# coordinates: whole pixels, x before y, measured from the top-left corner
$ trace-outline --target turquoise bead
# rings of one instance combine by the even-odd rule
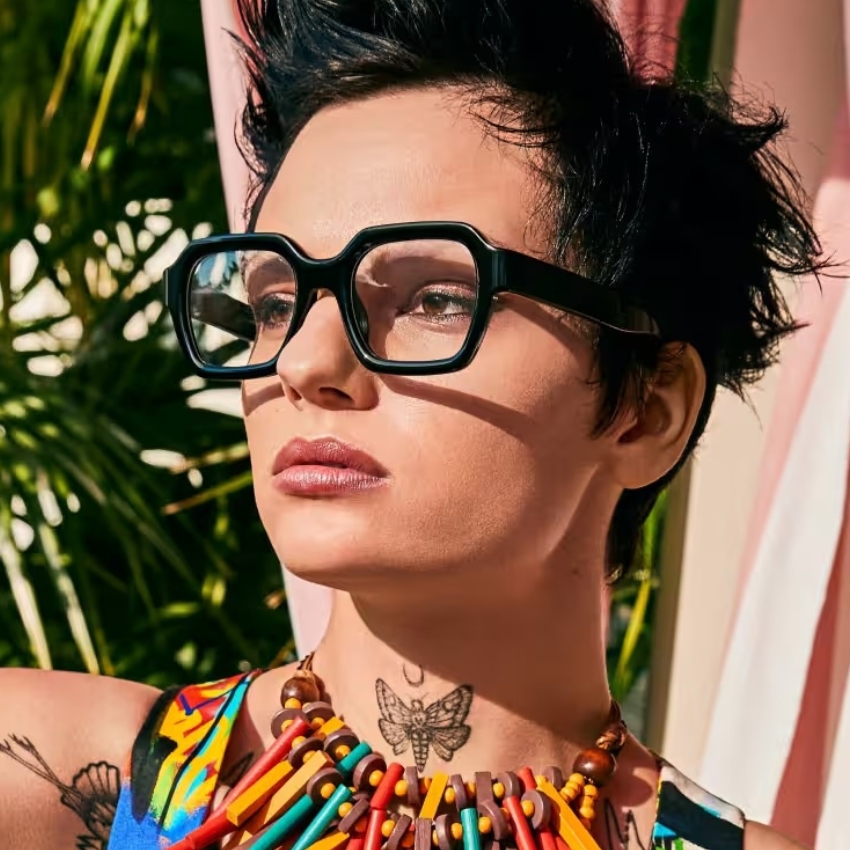
[[[277,820],[270,825],[259,835],[251,846],[252,850],[275,850],[279,845],[300,822],[313,810],[314,806],[309,796],[305,795],[298,800],[294,805]]]
[[[366,756],[372,753],[372,748],[365,742],[361,742],[346,756],[337,763],[336,768],[344,775],[352,772],[359,761]]]
[[[478,827],[478,816],[477,811],[473,806],[462,810],[460,813],[461,824],[463,829],[463,842],[464,850],[482,850],[481,838]]]
[[[305,850],[319,839],[337,815],[339,807],[350,799],[353,793],[351,789],[344,785],[340,785],[335,790],[316,815],[293,846],[291,850]]]

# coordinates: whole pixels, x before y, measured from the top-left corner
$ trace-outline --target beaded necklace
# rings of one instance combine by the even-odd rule
[[[271,720],[274,742],[247,771],[201,826],[173,845],[171,850],[203,850],[221,841],[224,850],[276,850],[284,845],[290,850],[548,850],[600,850],[590,831],[599,789],[614,776],[617,758],[628,732],[617,703],[613,701],[609,722],[593,746],[580,752],[567,779],[558,767],[548,767],[538,776],[527,767],[494,775],[478,771],[472,781],[437,771],[432,777],[421,777],[417,768],[390,762],[354,734],[332,707],[320,678],[313,672],[310,654],[281,689],[281,708]],[[415,816],[396,812],[401,804],[416,812]]]

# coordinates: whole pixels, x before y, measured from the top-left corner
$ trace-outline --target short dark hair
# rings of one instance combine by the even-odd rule
[[[779,340],[797,328],[777,284],[777,275],[816,274],[825,265],[798,177],[780,158],[775,144],[787,124],[776,108],[745,108],[721,88],[649,73],[632,59],[604,7],[592,0],[239,0],[248,39],[242,46],[253,92],[244,113],[240,140],[255,178],[248,209],[256,212],[286,153],[305,124],[322,108],[389,91],[419,87],[444,87],[464,91],[491,131],[539,149],[545,164],[539,212],[553,227],[550,260],[569,266],[605,284],[638,294],[658,319],[667,338],[694,346],[707,372],[707,392],[684,456],[671,472],[649,486],[623,493],[615,510],[608,541],[608,576],[618,576],[633,563],[642,526],[657,498],[694,449],[704,429],[719,385],[741,395],[776,359]],[[611,426],[623,409],[641,402],[648,382],[671,364],[671,348],[654,341],[639,342],[603,328],[594,331],[600,397],[598,433]]]

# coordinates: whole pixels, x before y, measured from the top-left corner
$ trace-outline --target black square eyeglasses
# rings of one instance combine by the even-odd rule
[[[279,234],[251,233],[210,237],[191,242],[165,274],[166,299],[181,346],[197,374],[211,379],[240,380],[274,375],[279,354],[302,325],[311,307],[324,291],[335,295],[352,349],[365,367],[375,372],[402,375],[433,375],[461,370],[471,362],[483,338],[497,295],[508,292],[525,296],[624,333],[660,337],[657,323],[640,305],[615,290],[554,265],[511,250],[491,246],[471,225],[453,222],[423,222],[370,227],[359,232],[334,259],[311,259],[291,240]]]

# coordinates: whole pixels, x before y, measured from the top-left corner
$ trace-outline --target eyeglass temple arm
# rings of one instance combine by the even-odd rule
[[[604,286],[574,272],[505,248],[501,252],[504,271],[504,290],[530,296],[558,309],[562,309],[622,332],[656,336],[661,335],[657,322],[643,309],[630,301],[628,297],[611,288]]]
[[[197,289],[190,295],[190,306],[192,318],[230,333],[237,337],[253,343],[256,338],[256,324],[251,307],[233,298],[227,294],[206,289]]]

